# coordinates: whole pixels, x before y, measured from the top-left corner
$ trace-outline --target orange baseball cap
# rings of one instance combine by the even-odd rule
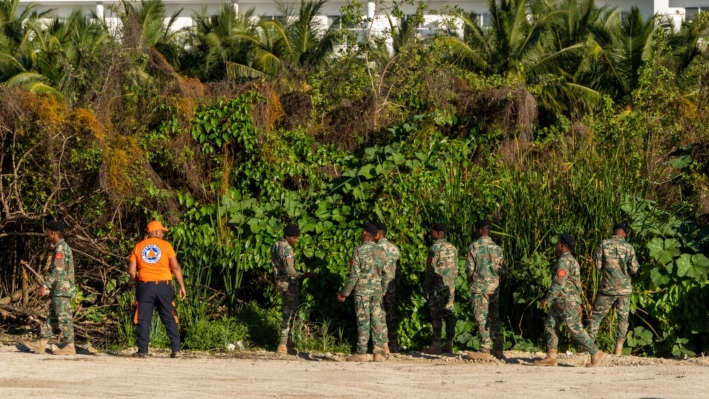
[[[149,222],[147,226],[147,232],[152,232],[160,230],[164,231],[168,231],[168,229],[163,226],[160,221],[154,220],[150,222]]]

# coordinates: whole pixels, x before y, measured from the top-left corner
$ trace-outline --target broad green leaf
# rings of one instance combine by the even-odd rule
[[[688,274],[692,266],[691,256],[688,254],[683,254],[676,260],[677,268],[677,276],[683,277]]]

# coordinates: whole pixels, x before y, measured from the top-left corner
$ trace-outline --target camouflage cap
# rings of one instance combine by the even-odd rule
[[[574,250],[576,245],[576,241],[574,237],[570,234],[565,232],[560,236],[559,241],[563,244],[570,250]]]

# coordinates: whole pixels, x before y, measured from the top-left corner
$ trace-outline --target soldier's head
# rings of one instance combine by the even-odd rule
[[[441,239],[446,237],[447,233],[447,225],[443,223],[433,223],[431,227],[431,231],[430,232],[432,239],[436,240]]]
[[[622,237],[623,238],[627,237],[628,229],[626,225],[622,223],[619,223],[613,226],[613,235]]]
[[[485,236],[489,236],[491,226],[492,226],[490,221],[486,219],[481,219],[483,220],[478,220],[475,224],[475,228],[477,236],[480,237]]]
[[[378,233],[378,229],[377,228],[374,224],[367,222],[365,222],[363,228],[361,238],[362,241],[372,241],[376,237]]]
[[[48,223],[46,231],[47,236],[48,240],[55,244],[63,237],[64,226],[62,222],[57,221],[53,221]]]
[[[374,224],[377,228],[378,231],[376,237],[375,235],[375,240],[378,241],[381,239],[386,237],[387,228],[385,224],[383,223],[374,223]]]
[[[168,229],[164,227],[160,221],[154,220],[149,222],[146,230],[149,238],[154,238],[163,239],[166,231],[168,231]]]
[[[561,255],[574,250],[576,245],[576,240],[571,234],[567,233],[563,233],[559,238],[557,242],[556,249],[556,254]]]
[[[292,224],[288,224],[284,229],[284,236],[289,245],[294,246],[297,241],[300,234],[300,231],[297,225]]]

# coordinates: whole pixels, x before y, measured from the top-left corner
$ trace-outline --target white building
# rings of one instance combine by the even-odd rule
[[[709,12],[709,0],[599,0],[597,4],[607,4],[618,7],[623,12],[629,11],[632,6],[637,6],[646,17],[657,13],[671,16],[676,26],[680,26],[683,21],[690,20],[699,12]],[[20,0],[21,5],[33,3],[38,11],[52,10],[50,16],[66,17],[74,10],[79,9],[87,15],[94,14],[101,18],[108,19],[113,19],[110,5],[120,5],[119,1],[73,0],[40,0],[36,1]],[[169,15],[182,9],[175,28],[191,26],[193,14],[204,8],[210,13],[219,11],[223,2],[212,0],[200,0],[196,1],[180,0],[163,0]],[[253,8],[258,16],[278,16],[279,12],[275,0],[225,0],[238,10],[244,11]],[[431,4],[432,9],[441,9],[447,5],[452,6],[457,4],[466,11],[473,11],[481,15],[481,24],[486,19],[487,11],[487,4],[485,0],[472,0],[457,2],[434,0]],[[322,11],[322,23],[328,26],[339,17],[341,7],[346,4],[346,0],[330,0],[325,5]],[[368,17],[373,17],[376,11],[374,2],[368,2],[365,11]],[[430,15],[426,17],[426,22],[430,23],[440,19],[440,16]],[[291,3],[293,7],[298,7],[299,1]]]

